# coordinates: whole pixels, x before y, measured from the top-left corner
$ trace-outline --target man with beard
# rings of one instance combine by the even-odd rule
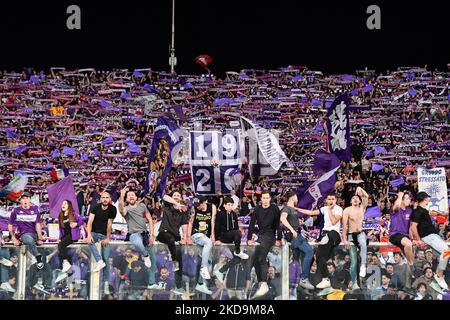
[[[109,244],[113,221],[116,216],[117,211],[115,207],[110,203],[111,199],[109,192],[102,192],[100,198],[101,202],[94,207],[90,213],[87,225],[87,233],[88,235],[86,241],[89,245],[91,251],[97,263],[95,268],[91,271],[98,272],[103,268],[104,290],[104,294],[109,295],[109,285],[108,281],[109,277],[109,268],[105,268],[106,264],[105,261],[108,261],[110,253],[110,249]],[[96,242],[100,242],[103,248],[102,252],[103,260],[96,246]]]

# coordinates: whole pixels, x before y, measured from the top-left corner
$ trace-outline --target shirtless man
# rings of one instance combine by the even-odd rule
[[[368,202],[368,195],[360,186],[356,190],[355,194],[351,199],[351,206],[346,208],[343,213],[342,234],[343,242],[346,249],[350,249],[351,263],[350,272],[354,289],[358,289],[357,280],[357,276],[356,272],[357,268],[357,247],[361,248],[360,249],[361,264],[359,273],[360,277],[365,277],[366,273],[367,247],[367,240],[365,232],[362,229],[362,224],[367,206]],[[354,246],[350,245],[353,241]]]

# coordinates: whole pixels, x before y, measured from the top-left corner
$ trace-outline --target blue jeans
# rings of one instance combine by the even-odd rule
[[[28,249],[34,257],[39,256],[40,254],[38,251],[36,244],[37,238],[37,234],[29,233],[25,233],[20,237],[20,241],[27,246]]]
[[[1,283],[6,282],[8,281],[9,275],[9,269],[11,269],[5,266],[1,265],[0,266],[0,279]],[[0,248],[0,260],[4,258],[9,260],[10,258],[10,253],[8,249],[6,248]]]
[[[93,243],[89,244],[90,249],[92,254],[97,262],[99,262],[102,258],[95,244],[97,242],[99,242],[107,238],[103,234],[92,232]],[[103,277],[104,281],[108,281],[109,279],[109,274],[110,272],[108,267],[108,262],[110,254],[110,248],[109,246],[105,246],[102,251],[103,259],[104,261],[107,266],[103,268]]]
[[[202,261],[201,266],[204,267],[208,267],[209,263],[209,259],[211,255],[212,246],[213,246],[211,239],[206,236],[205,234],[201,233],[196,233],[191,236],[192,241],[197,245],[203,247],[202,252]]]
[[[350,273],[351,279],[353,284],[357,284],[357,273],[358,275],[357,269],[358,261],[357,256],[357,252],[358,250],[356,245],[352,245],[350,249],[350,260],[351,258]],[[367,240],[365,232],[362,232],[358,234],[357,239],[360,249],[361,264],[366,264],[367,258]],[[352,234],[348,234],[347,237],[348,241],[352,242],[353,238]]]
[[[155,279],[156,267],[155,250],[153,245],[151,246],[147,246],[147,247],[144,245],[142,236],[140,232],[136,232],[138,233],[132,233],[130,236],[130,240],[136,248],[139,253],[144,256],[150,256],[151,264],[151,266],[149,272],[149,284],[155,284],[156,280]]]
[[[304,253],[304,257],[302,265],[302,270],[301,277],[302,279],[306,279],[309,277],[310,271],[311,266],[314,254],[313,250],[306,239],[299,233],[298,233],[297,237],[293,239],[291,243],[292,249],[297,249]]]

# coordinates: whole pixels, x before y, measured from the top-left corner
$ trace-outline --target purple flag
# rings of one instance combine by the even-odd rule
[[[330,108],[328,109],[326,119],[328,134],[328,139],[329,151],[337,156],[339,160],[346,162],[351,160],[350,130],[349,115],[349,99],[347,93],[345,93],[334,100],[334,101]]]
[[[302,194],[298,194],[299,201],[297,207],[310,210],[317,207],[322,203],[326,196],[334,190],[336,179],[335,173],[339,168],[339,162],[336,167],[322,175],[321,177],[308,187],[308,189]]]
[[[141,148],[137,145],[133,144],[135,145],[129,145],[129,151],[132,153],[139,153],[141,152]]]
[[[365,218],[373,218],[380,217],[381,215],[381,211],[379,207],[378,206],[374,206],[372,207],[368,207],[366,210],[365,214]]]
[[[17,148],[15,149],[17,150],[15,150],[17,154],[22,154],[27,148],[27,146],[21,146]]]
[[[326,173],[326,172],[330,171],[336,167],[339,166],[340,162],[336,155],[331,153],[326,152],[323,150],[318,150],[315,155],[315,157],[313,165],[313,171],[315,175],[322,174]]]
[[[364,154],[367,158],[373,157],[373,150],[366,150]]]
[[[363,86],[362,91],[364,93],[369,92],[373,90],[374,89],[373,85],[368,85],[364,87]]]
[[[312,98],[312,102],[311,102],[313,106],[319,106],[323,103],[322,102],[321,100],[313,99]]]
[[[55,158],[59,156],[60,154],[59,150],[55,149],[52,153],[52,158]]]
[[[126,92],[122,92],[120,96],[121,99],[127,99],[131,98],[131,94]]]
[[[359,89],[353,89],[350,94],[351,95],[353,96],[358,95]]]
[[[145,194],[156,195],[162,197],[164,192],[167,176],[172,164],[172,152],[174,148],[180,141],[176,132],[179,128],[178,126],[168,119],[164,118],[158,118],[154,134],[149,158],[148,159],[148,163],[145,186]]]
[[[409,95],[413,97],[417,94],[417,91],[413,89],[409,89],[408,92]]]
[[[375,172],[382,170],[386,167],[382,166],[384,165],[372,164],[372,171]]]
[[[392,187],[396,187],[405,183],[404,179],[401,177],[400,177],[396,179],[391,181],[390,184]]]
[[[99,153],[98,149],[94,149],[93,153],[94,157],[99,157],[100,155],[100,151]]]
[[[80,160],[83,161],[87,161],[88,159],[88,154],[84,152],[83,152],[80,157]]]
[[[16,139],[18,136],[19,135],[15,133],[8,129],[6,131],[6,135],[9,139],[10,138]]]
[[[103,99],[100,103],[100,106],[105,107],[105,108],[110,107],[110,103],[108,101],[104,100]]]
[[[297,82],[301,80],[302,80],[302,76],[301,75],[297,75],[293,77],[292,80],[292,81]]]
[[[139,71],[134,71],[132,75],[132,76],[137,77],[142,77],[145,75]]]
[[[323,126],[322,122],[318,122],[314,129],[314,131],[319,133],[324,132]]]
[[[387,151],[384,147],[376,146],[375,147],[375,155],[378,156],[379,154],[383,154],[387,153]]]
[[[109,138],[104,138],[106,139],[102,140],[102,144],[112,144],[114,141],[112,137],[107,137]]]
[[[76,155],[76,151],[75,148],[65,147],[63,147],[63,149],[62,153],[69,156],[74,156]]]
[[[48,185],[47,187],[49,203],[50,211],[50,215],[53,219],[57,218],[61,209],[61,205],[64,200],[68,200],[71,201],[75,214],[78,215],[80,214],[78,208],[76,196],[73,184],[72,178],[69,176],[54,184]]]

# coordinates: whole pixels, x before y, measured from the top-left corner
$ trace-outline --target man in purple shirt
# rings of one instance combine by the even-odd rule
[[[20,198],[21,206],[14,209],[11,214],[8,225],[8,230],[14,245],[18,246],[22,243],[27,245],[28,249],[32,255],[36,258],[37,262],[36,266],[39,270],[45,267],[41,256],[35,244],[40,245],[43,243],[42,238],[41,217],[37,206],[32,206],[29,192],[24,192]],[[16,237],[16,232],[18,233],[18,237]]]
[[[409,268],[412,269],[414,263],[413,246],[409,236],[410,220],[412,213],[412,208],[410,207],[411,201],[411,196],[407,193],[399,192],[396,200],[394,204],[390,213],[391,225],[390,224],[389,240],[391,243],[401,248],[406,256]]]

